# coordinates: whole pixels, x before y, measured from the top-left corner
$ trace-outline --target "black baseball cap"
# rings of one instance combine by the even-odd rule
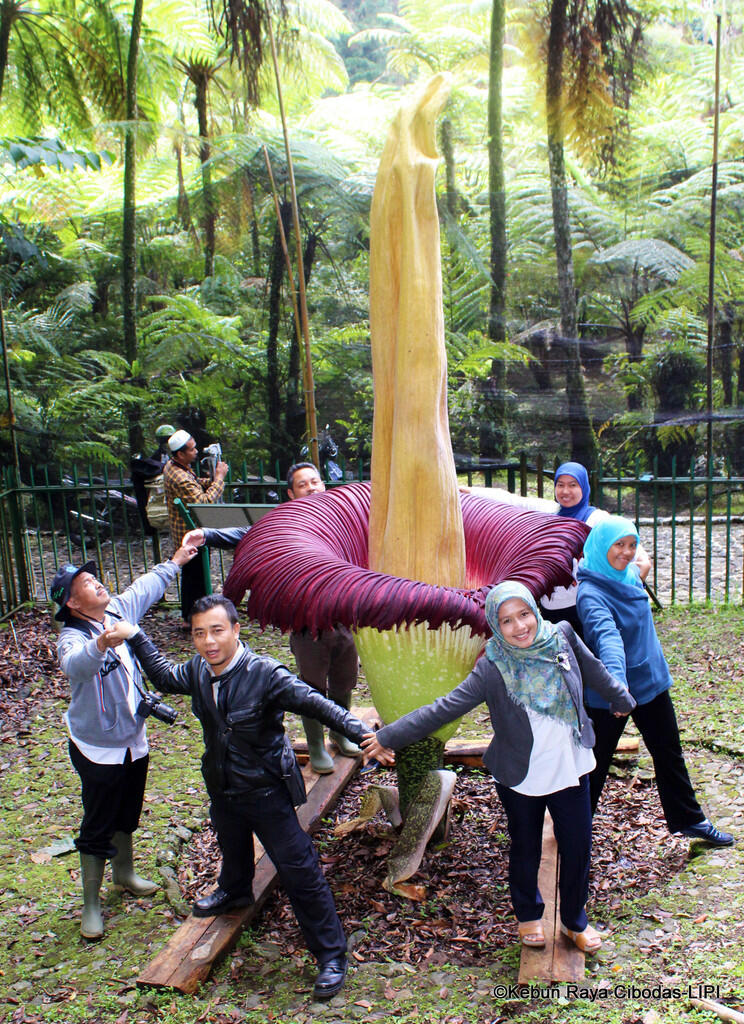
[[[86,571],[96,576],[97,568],[95,561],[88,561],[81,568],[68,563],[60,566],[52,581],[50,593],[52,598],[60,607],[54,617],[58,621],[64,621],[65,617],[64,608],[69,598],[73,580],[80,574]]]

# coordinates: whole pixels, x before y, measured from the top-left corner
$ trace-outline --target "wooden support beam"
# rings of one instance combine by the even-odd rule
[[[188,917],[177,930],[166,945],[136,980],[139,987],[151,986],[174,989],[189,994],[194,993],[200,983],[206,980],[215,964],[235,945],[243,928],[255,918],[278,882],[277,874],[270,859],[256,843],[257,851],[253,889],[254,904],[217,917],[203,918]],[[319,776],[308,767],[303,768],[309,800],[298,809],[298,818],[303,829],[311,834],[316,831],[322,820],[333,807],[357,768],[358,759],[336,756],[334,760],[335,770],[332,774]]]
[[[549,981],[580,981],[584,978],[585,968],[584,954],[560,932],[558,880],[559,860],[552,819],[546,810],[542,840],[542,855],[538,879],[538,884],[545,907],[543,918],[543,923],[546,939],[545,948],[539,949],[522,946],[519,975],[518,980],[521,985],[532,980]]]

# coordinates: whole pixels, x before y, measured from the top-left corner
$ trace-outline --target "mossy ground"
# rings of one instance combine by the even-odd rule
[[[80,815],[77,779],[69,764],[61,716],[64,704],[44,696],[44,677],[33,680],[34,715],[29,733],[1,746],[3,837],[0,859],[0,923],[5,939],[0,946],[0,1021],[105,1023],[110,1024],[253,1021],[418,1021],[423,1022],[540,1021],[685,1022],[714,1020],[710,1013],[694,1008],[688,999],[709,984],[712,997],[740,1010],[744,1005],[744,720],[740,687],[744,670],[744,619],[740,608],[691,608],[668,609],[657,622],[676,680],[674,695],[693,779],[711,817],[734,830],[739,844],[729,851],[699,850],[679,877],[640,899],[622,893],[611,936],[597,961],[588,962],[584,998],[567,998],[566,992],[514,991],[520,950],[515,945],[477,969],[446,965],[428,969],[403,963],[355,963],[344,992],[324,1007],[310,1000],[314,966],[301,950],[280,950],[257,931],[247,933],[196,997],[136,989],[136,975],[170,937],[179,919],[163,893],[140,901],[104,886],[106,935],[99,944],[86,944],[79,936],[80,892],[76,855],[45,857],[38,852],[73,835]],[[148,791],[138,840],[139,866],[151,878],[181,854],[182,839],[203,823],[207,810],[198,765],[200,730],[184,702],[177,724],[170,730],[156,722],[150,730],[152,750]],[[291,662],[285,641],[275,635],[245,631],[253,647]],[[468,719],[460,736],[485,734],[482,715]]]

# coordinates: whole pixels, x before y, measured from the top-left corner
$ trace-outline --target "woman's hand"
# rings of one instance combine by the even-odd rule
[[[384,765],[390,765],[394,764],[395,758],[394,751],[381,745],[378,740],[375,733],[371,732],[364,735],[361,745],[363,751],[365,764],[374,759]]]

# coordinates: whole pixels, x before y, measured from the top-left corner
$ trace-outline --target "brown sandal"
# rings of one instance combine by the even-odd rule
[[[543,948],[545,945],[545,935],[541,919],[536,921],[518,922],[518,934],[522,945],[532,948]]]
[[[571,930],[561,924],[561,931],[565,935],[575,944],[577,948],[586,954],[592,955],[600,949],[602,944],[602,935],[595,929],[591,925],[587,925],[583,931],[579,932]]]

